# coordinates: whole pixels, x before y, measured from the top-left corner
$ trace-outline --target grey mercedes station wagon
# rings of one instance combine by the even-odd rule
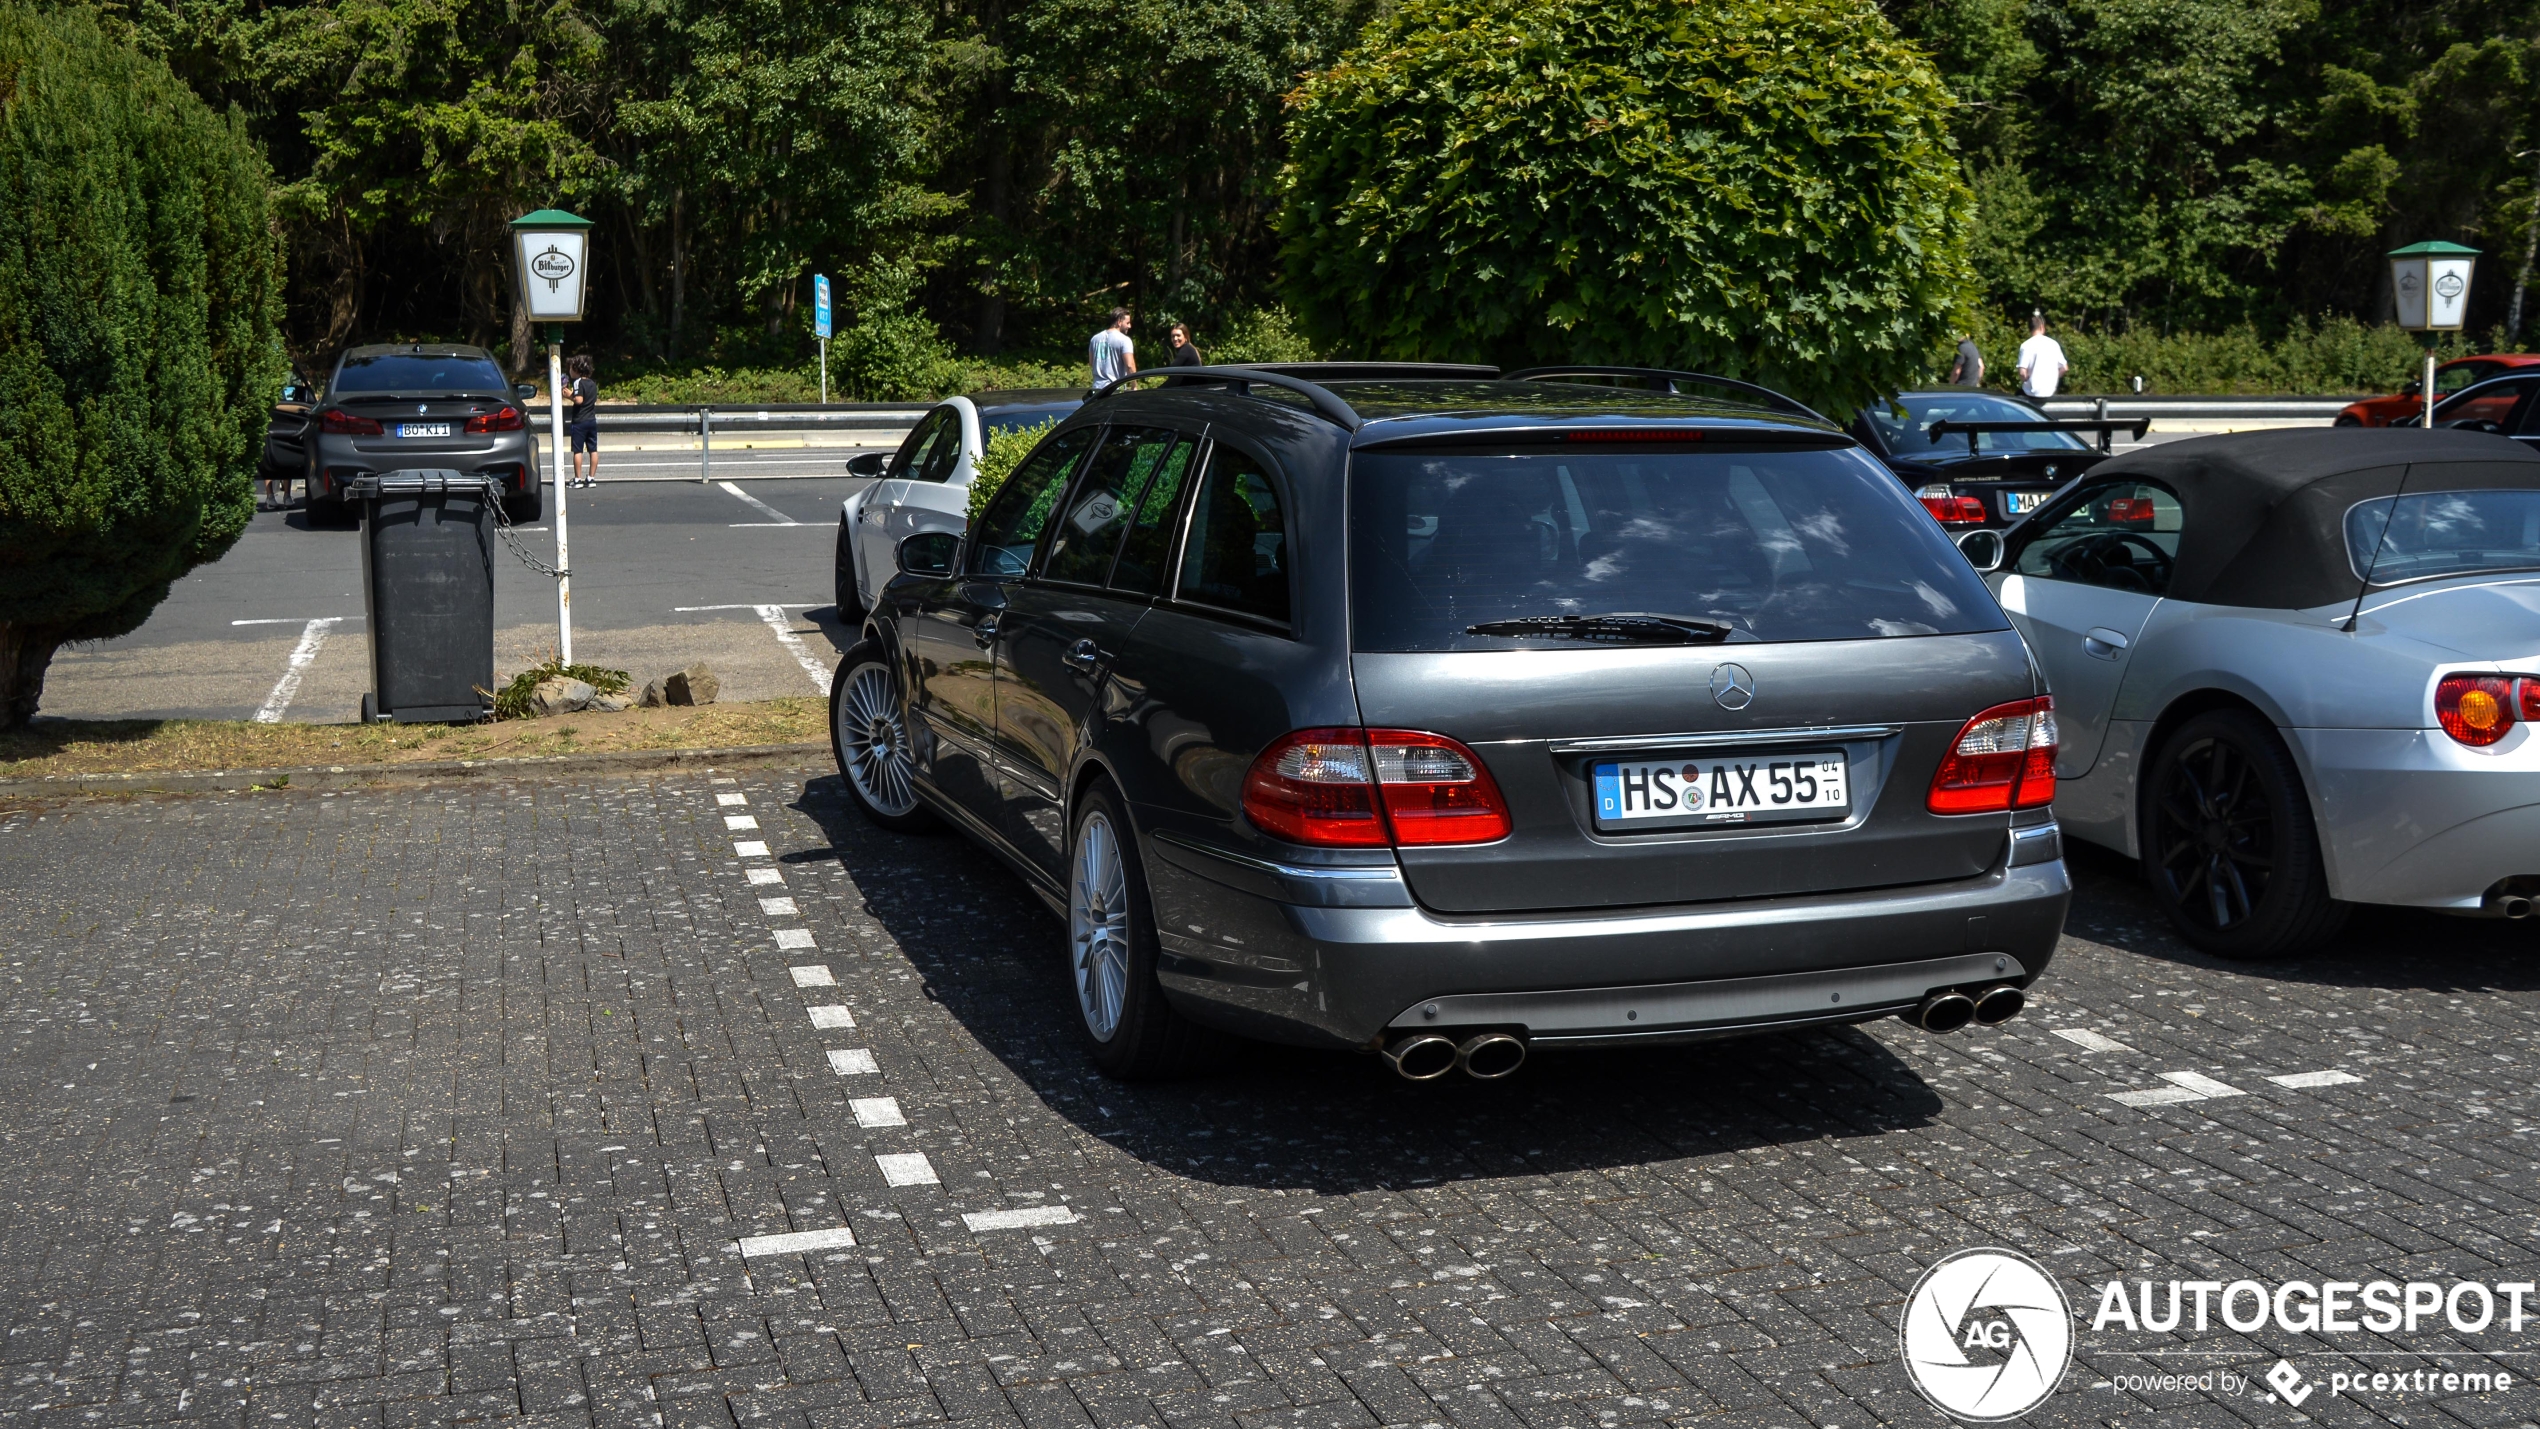
[[[1114,1076],[1162,1075],[1186,1063],[1204,1026],[1286,1043],[1382,1051],[1404,1077],[1507,1076],[1533,1047],[1655,1042],[1904,1015],[1937,1032],[2013,1016],[2055,949],[2070,894],[2054,821],[2053,705],[2006,615],[1927,512],[1843,431],[1795,411],[1647,390],[1362,365],[1333,369],[1172,368],[1166,389],[1119,383],[1085,403],[1020,465],[965,534],[909,537],[833,683],[833,736],[845,783],[869,818],[899,831],[950,823],[1004,857],[1066,922],[1066,952],[1093,1061]]]

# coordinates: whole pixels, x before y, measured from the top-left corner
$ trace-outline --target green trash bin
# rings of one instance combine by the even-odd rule
[[[363,698],[363,719],[405,722],[475,722],[490,715],[494,683],[493,585],[498,489],[492,478],[449,470],[402,470],[354,478],[345,491],[361,513],[363,580],[373,665],[372,691]]]

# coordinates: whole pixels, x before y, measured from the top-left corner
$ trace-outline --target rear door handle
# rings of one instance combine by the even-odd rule
[[[1000,618],[995,614],[990,614],[981,618],[974,628],[974,641],[982,649],[988,648],[996,637]]]
[[[1064,663],[1081,672],[1091,674],[1110,658],[1109,654],[1098,647],[1090,638],[1077,640],[1062,658]]]
[[[2122,632],[2108,627],[2096,627],[2089,630],[2084,637],[2085,652],[2095,658],[2111,661],[2119,660],[2129,645],[2129,638]]]

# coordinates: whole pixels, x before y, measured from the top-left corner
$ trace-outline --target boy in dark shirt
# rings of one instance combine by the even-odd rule
[[[596,411],[597,387],[593,375],[593,362],[589,354],[577,354],[569,360],[568,369],[571,375],[567,429],[571,444],[574,474],[570,484],[577,487],[596,487],[598,463]],[[584,463],[585,453],[589,461],[586,475]]]

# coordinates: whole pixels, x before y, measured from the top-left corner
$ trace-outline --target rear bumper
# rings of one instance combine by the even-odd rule
[[[2524,725],[2490,750],[2471,750],[2429,730],[2288,730],[2301,749],[2315,787],[2332,894],[2341,900],[2462,911],[2478,910],[2487,891],[2505,878],[2540,877],[2540,727]]]
[[[1309,1045],[1373,1047],[1394,1028],[1512,1027],[1540,1040],[1576,1045],[1697,1039],[1818,1023],[1863,1021],[1901,1011],[1940,987],[2032,981],[2052,958],[2071,893],[2053,825],[2019,830],[2019,846],[1978,877],[1906,888],[1590,915],[1485,919],[1441,917],[1417,906],[1390,863],[1314,868],[1262,863],[1168,836],[1145,841],[1161,949],[1159,977],[1175,1003],[1196,1018],[1256,1037]]]

